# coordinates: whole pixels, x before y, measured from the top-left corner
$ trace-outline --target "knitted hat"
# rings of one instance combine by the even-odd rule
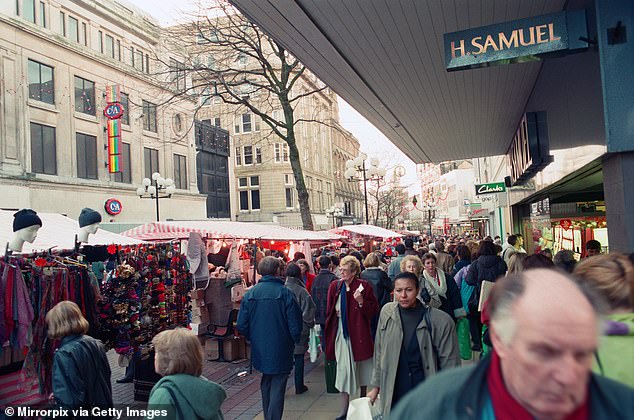
[[[34,210],[30,209],[22,209],[14,214],[13,229],[14,232],[31,226],[36,225],[42,226],[42,222],[40,218]]]
[[[101,215],[96,211],[89,208],[84,208],[81,212],[79,219],[79,224],[80,228],[91,225],[97,223],[101,223],[102,219]]]

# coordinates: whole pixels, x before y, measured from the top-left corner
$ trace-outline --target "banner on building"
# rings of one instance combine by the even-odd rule
[[[124,113],[124,109],[120,102],[120,89],[118,85],[106,86],[106,107],[103,112],[107,120],[107,134],[108,140],[107,144],[108,156],[108,162],[107,162],[109,173],[117,173],[123,171],[121,159],[122,155],[121,134],[121,122],[120,120]]]

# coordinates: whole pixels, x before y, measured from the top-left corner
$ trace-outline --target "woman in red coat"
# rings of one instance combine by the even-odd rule
[[[312,288],[312,284],[316,276],[315,274],[311,273],[308,261],[304,259],[299,259],[297,263],[301,270],[301,278],[304,282],[305,287],[310,294]]]
[[[360,395],[365,396],[367,386],[371,379],[373,364],[373,342],[371,332],[371,320],[378,312],[379,306],[370,284],[359,277],[361,271],[359,261],[353,256],[347,256],[340,261],[341,280],[331,282],[328,292],[326,328],[325,334],[326,340],[326,354],[327,360],[336,360],[337,364],[335,387],[340,391],[342,397],[341,404],[341,415],[337,420],[346,418],[349,401],[349,395],[355,393],[360,387]]]

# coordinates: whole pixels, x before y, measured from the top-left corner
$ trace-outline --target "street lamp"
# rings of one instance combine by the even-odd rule
[[[429,235],[431,238],[432,234],[432,212],[434,213],[434,217],[435,219],[435,214],[436,204],[433,202],[425,202],[423,205],[422,210],[427,211],[427,219],[429,227]]]
[[[365,217],[366,224],[369,224],[368,200],[367,195],[367,181],[370,180],[379,181],[385,176],[386,172],[385,168],[379,168],[379,162],[378,158],[371,158],[368,166],[366,167],[367,154],[362,153],[354,159],[346,161],[346,170],[344,173],[345,178],[347,178],[349,182],[355,182],[363,181],[364,185]]]
[[[151,181],[149,178],[144,178],[142,182],[142,186],[138,187],[136,191],[137,195],[141,198],[154,199],[156,208],[156,220],[158,223],[160,219],[159,214],[159,199],[170,198],[176,189],[174,182],[171,178],[164,179],[159,172],[153,172]]]
[[[339,225],[335,222],[340,218],[343,217],[343,209],[339,207],[331,206],[331,207],[325,210],[328,218],[332,217],[333,221],[333,229]]]

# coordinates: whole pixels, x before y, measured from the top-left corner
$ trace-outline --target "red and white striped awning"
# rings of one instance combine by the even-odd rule
[[[180,221],[158,222],[149,223],[123,232],[122,235],[142,240],[153,241],[162,241],[188,238],[191,231],[198,232],[204,237],[216,239],[250,239],[288,241],[305,241],[324,242],[341,239],[343,236],[326,231],[309,231],[292,229],[277,225],[265,225],[253,223],[220,221],[203,220],[205,221]]]

